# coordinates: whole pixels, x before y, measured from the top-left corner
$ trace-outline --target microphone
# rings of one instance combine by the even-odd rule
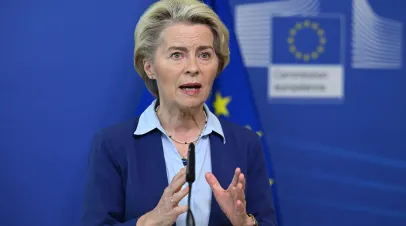
[[[195,180],[195,145],[192,143],[189,144],[188,153],[188,162],[186,172],[186,182],[188,182],[190,186]]]
[[[191,198],[192,184],[195,180],[195,145],[192,143],[189,144],[188,153],[188,162],[186,172],[186,183],[187,181],[189,185],[188,204],[188,208],[186,220],[186,225],[189,226],[195,226],[195,220],[193,214],[191,210]]]

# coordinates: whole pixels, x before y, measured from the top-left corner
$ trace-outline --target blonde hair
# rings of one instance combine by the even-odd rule
[[[159,97],[158,89],[154,80],[149,78],[144,69],[144,60],[153,60],[154,55],[162,40],[161,34],[165,28],[176,23],[182,23],[201,24],[206,25],[212,30],[214,38],[214,49],[219,61],[217,76],[222,72],[229,62],[229,32],[216,13],[207,5],[197,0],[162,0],[151,5],[141,17],[136,27],[134,35],[135,46],[134,51],[134,65],[137,72],[143,80],[147,88],[155,97]]]

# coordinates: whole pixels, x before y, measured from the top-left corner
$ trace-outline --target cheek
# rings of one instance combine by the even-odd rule
[[[165,75],[161,75],[160,79],[159,79],[162,86],[162,88],[166,90],[166,92],[171,92],[177,88],[177,78],[179,77],[171,75],[170,72],[167,72],[163,74]]]
[[[206,73],[205,73],[207,76],[207,82],[210,84],[212,84],[216,78],[218,67],[216,66],[209,66],[211,67],[206,68]]]
[[[159,69],[157,78],[158,82],[161,86],[160,88],[165,90],[162,92],[169,93],[174,92],[177,90],[178,86],[178,81],[180,77],[182,71],[178,69],[179,68],[173,65],[162,65]]]

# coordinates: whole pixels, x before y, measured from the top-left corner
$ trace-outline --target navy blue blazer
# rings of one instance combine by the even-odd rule
[[[83,226],[109,225],[122,226],[135,226],[139,217],[150,211],[156,206],[168,184],[160,131],[156,129],[140,137],[133,135],[138,123],[138,117],[129,121],[104,129],[95,136],[90,153],[89,158],[82,219]],[[268,176],[261,144],[258,135],[251,130],[220,119],[226,141],[225,144],[219,135],[214,132],[210,134],[212,172],[217,178],[222,187],[226,189],[231,182],[236,168],[240,167],[246,178],[246,186],[245,191],[247,204],[246,208],[247,212],[253,214],[262,226],[277,226],[276,219]],[[209,226],[232,225],[222,211],[213,195],[209,222]]]

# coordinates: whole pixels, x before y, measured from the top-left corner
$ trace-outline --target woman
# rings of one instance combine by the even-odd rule
[[[147,225],[185,225],[188,207],[192,210],[197,226],[206,225],[276,225],[271,193],[263,154],[258,136],[252,131],[225,121],[220,121],[204,104],[210,94],[214,80],[229,62],[228,31],[215,13],[206,5],[196,0],[162,0],[152,5],[140,19],[135,31],[135,40],[134,63],[137,71],[152,94],[157,98],[139,117],[104,130],[97,135],[94,141],[89,160],[89,166],[84,205],[83,226],[110,225],[140,226]],[[195,181],[192,188],[191,205],[187,206],[188,187],[185,178],[188,147],[192,141],[196,147],[196,168]]]

